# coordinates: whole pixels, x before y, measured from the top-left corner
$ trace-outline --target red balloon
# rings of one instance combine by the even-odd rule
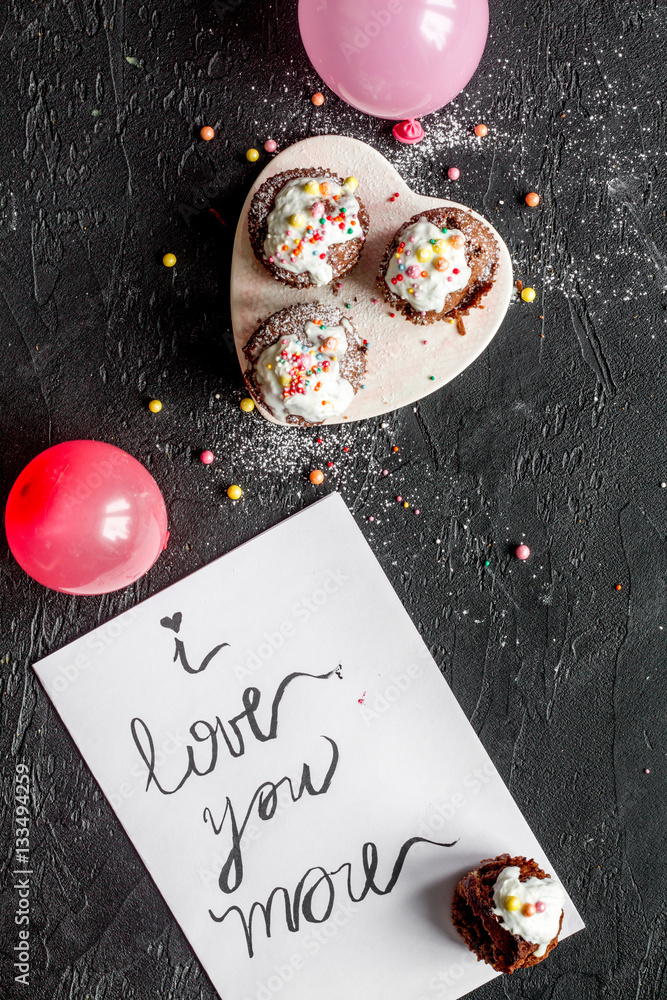
[[[117,447],[101,442],[77,440],[56,445],[42,452],[27,465],[14,483],[7,502],[5,524],[10,549],[21,567],[38,582],[57,591],[82,595],[103,594],[128,586],[148,571],[167,543],[167,513],[161,493],[153,477],[137,460]]]

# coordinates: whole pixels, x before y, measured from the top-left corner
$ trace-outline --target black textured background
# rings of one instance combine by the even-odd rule
[[[496,981],[478,993],[480,998],[653,1000],[667,995],[665,586],[666,582],[665,335],[665,7],[655,0],[491,0],[491,35],[480,69],[463,96],[424,122],[429,136],[419,148],[398,148],[387,124],[353,112],[328,92],[325,107],[315,110],[308,97],[322,86],[299,44],[295,0],[232,0],[216,13],[210,0],[3,0],[0,10],[0,319],[2,355],[0,454],[3,501],[22,465],[47,445],[79,436],[113,441],[146,463],[163,490],[170,517],[171,543],[149,575],[125,593],[84,599],[48,592],[27,578],[2,548],[1,744],[2,762],[0,997],[211,1000],[213,990],[30,670],[29,664],[307,504],[315,494],[304,474],[330,460],[325,489],[340,490],[476,729],[583,913],[589,927],[534,971]],[[266,158],[262,142],[272,136],[280,145],[330,130],[374,144],[425,195],[450,195],[488,216],[509,244],[518,277],[538,290],[534,304],[514,303],[492,346],[467,372],[437,394],[386,419],[321,432],[284,432],[238,410],[242,389],[228,335],[227,280],[231,236],[243,196]],[[32,783],[32,987],[13,987],[12,780],[16,761],[30,764]],[[521,565],[510,554],[524,536],[534,555]],[[244,486],[244,501],[233,506],[224,495],[230,481]],[[543,206],[531,212],[521,202],[527,189],[541,192]],[[216,465],[204,469],[197,457],[203,447],[216,451]],[[214,124],[218,137],[204,145],[197,130]],[[482,143],[470,133],[480,119],[490,127]],[[179,256],[172,272],[159,262],[167,249]],[[187,225],[178,204],[203,208]],[[243,156],[251,144],[263,151],[254,167]],[[145,405],[155,395],[165,404],[157,417]],[[462,170],[456,186],[445,179],[452,163]],[[408,511],[394,501],[399,492],[414,505]]]

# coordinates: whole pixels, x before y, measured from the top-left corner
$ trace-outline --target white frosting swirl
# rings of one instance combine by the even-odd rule
[[[397,251],[392,255],[385,277],[385,281],[390,290],[408,302],[416,312],[442,311],[448,294],[464,289],[470,280],[471,270],[466,260],[465,249],[466,241],[463,233],[456,229],[439,228],[422,216],[417,222],[407,227],[401,232]]]
[[[547,946],[558,933],[564,898],[564,892],[560,883],[551,878],[542,879],[531,877],[525,881],[519,881],[520,867],[511,866],[503,869],[495,882],[493,898],[494,906],[492,911],[509,933],[518,936],[531,943],[539,945],[535,953],[536,957],[541,957],[545,954]],[[506,904],[509,897],[517,899],[521,905],[515,910],[509,909]],[[539,907],[532,915],[525,915],[522,908],[527,904]],[[538,904],[544,904],[543,910]]]
[[[343,318],[340,326],[323,327],[309,321],[305,323],[303,335],[291,334],[283,336],[261,353],[256,365],[256,379],[265,401],[276,418],[284,423],[289,415],[300,416],[311,423],[318,423],[329,417],[341,415],[351,402],[356,392],[350,382],[341,376],[339,360],[348,348],[348,336],[353,334],[352,324]]]
[[[333,270],[327,260],[328,250],[333,244],[341,244],[357,238],[365,238],[358,216],[360,207],[349,184],[340,185],[329,177],[299,177],[286,183],[276,196],[274,206],[267,219],[267,236],[264,243],[264,254],[268,261],[294,274],[309,273],[313,284],[319,286],[328,284],[333,278]]]

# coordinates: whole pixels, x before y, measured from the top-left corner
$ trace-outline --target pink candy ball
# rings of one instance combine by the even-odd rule
[[[276,151],[277,145],[276,141],[272,139],[268,139],[264,144],[264,147],[267,152],[272,153]]]
[[[543,901],[538,901],[535,905],[536,912],[538,913],[542,913],[546,911],[546,903]]]
[[[460,170],[456,167],[451,166],[448,170],[447,173],[449,180],[455,181],[459,179],[460,175]]]
[[[213,463],[215,459],[213,452],[209,450],[206,450],[201,453],[200,458],[201,462],[206,465],[209,465]]]
[[[515,551],[515,555],[518,559],[523,561],[528,559],[530,555],[530,550],[527,545],[522,543],[517,547]]]

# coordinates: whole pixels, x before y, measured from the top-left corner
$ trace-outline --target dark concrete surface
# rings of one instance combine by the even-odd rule
[[[667,284],[665,138],[665,6],[656,1],[492,0],[490,39],[478,73],[458,100],[424,122],[428,138],[418,148],[398,148],[389,124],[355,113],[331,94],[315,109],[308,96],[323,86],[305,58],[298,36],[295,0],[250,0],[213,4],[205,0],[4,0],[0,9],[0,469],[3,500],[23,464],[47,445],[79,436],[113,441],[147,464],[169,506],[169,548],[148,575],[125,593],[80,599],[46,591],[23,574],[4,545],[1,555],[0,744],[2,759],[0,997],[65,1000],[210,1000],[212,988],[31,671],[32,662],[297,510],[326,490],[339,489],[589,926],[534,971],[495,981],[477,994],[482,998],[653,1000],[667,996],[667,930],[665,588],[666,579],[665,288]],[[533,305],[514,303],[490,350],[444,390],[385,419],[317,432],[283,432],[239,411],[242,385],[229,337],[227,273],[236,212],[267,155],[249,166],[244,151],[272,136],[280,146],[326,131],[353,135],[378,147],[417,190],[458,199],[486,215],[506,238],[518,277],[538,291]],[[31,986],[14,985],[13,782],[18,763],[27,764],[31,782]],[[305,479],[310,467],[333,461],[319,494]],[[224,495],[230,481],[244,486],[244,502],[233,506]],[[520,565],[510,554],[522,539],[533,549],[530,561]],[[214,124],[218,137],[206,145],[197,136],[200,125]],[[212,448],[218,461],[207,469],[197,459],[202,448]],[[529,189],[543,196],[537,211],[522,205]],[[470,132],[480,119],[490,127],[484,142]],[[168,249],[179,257],[172,272],[160,263]],[[155,395],[165,404],[157,417],[145,405]],[[462,171],[455,186],[445,176],[452,163]],[[399,492],[414,505],[407,511],[394,500]]]

